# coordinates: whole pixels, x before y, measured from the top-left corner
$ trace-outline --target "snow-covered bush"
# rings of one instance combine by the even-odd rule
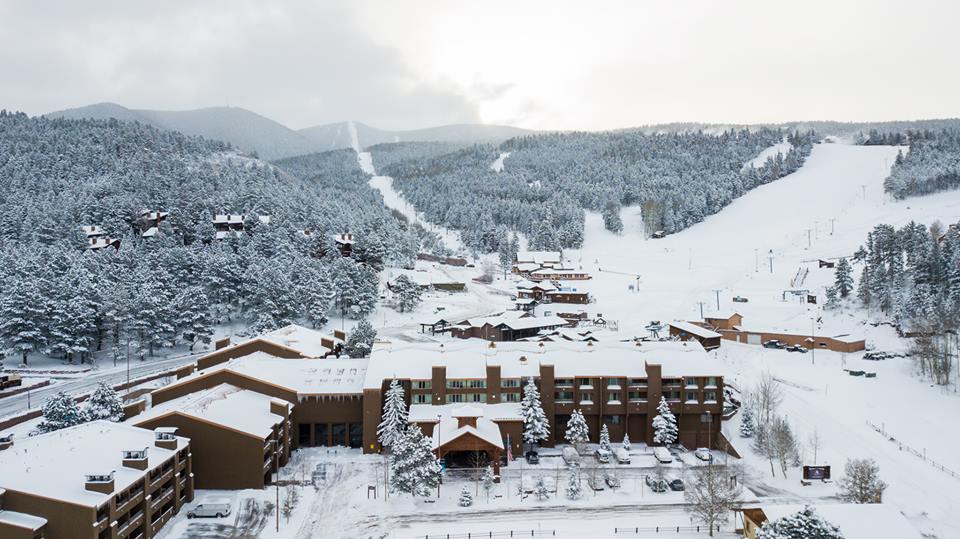
[[[812,507],[808,506],[794,515],[790,515],[771,521],[767,521],[756,531],[756,539],[845,539],[838,527],[828,522],[818,515]]]
[[[464,485],[461,491],[458,503],[459,507],[468,507],[473,505],[473,496],[469,489],[468,485]]]
[[[111,387],[104,383],[99,383],[97,387],[85,403],[85,411],[89,421],[102,419],[117,422],[121,421],[124,417],[123,405],[122,400],[118,393]]]

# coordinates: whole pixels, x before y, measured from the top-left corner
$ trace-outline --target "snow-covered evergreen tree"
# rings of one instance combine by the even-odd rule
[[[344,347],[344,352],[352,358],[357,358],[368,357],[376,337],[377,333],[370,322],[364,319],[359,321],[350,332]]]
[[[614,201],[610,201],[603,207],[602,214],[605,228],[611,232],[618,234],[623,231],[623,223],[620,214],[620,205]]]
[[[495,488],[496,477],[492,466],[488,465],[487,464],[480,479],[481,487],[485,492],[487,501],[489,501],[490,492]]]
[[[76,402],[72,397],[63,392],[58,392],[44,403],[42,410],[43,414],[43,420],[38,424],[37,429],[40,432],[50,432],[84,423],[89,420],[86,413]]]
[[[404,389],[397,379],[393,379],[390,384],[385,396],[382,418],[377,430],[378,440],[384,448],[391,449],[395,442],[402,436],[408,425],[408,412],[404,397]]]
[[[85,410],[88,420],[100,420],[100,419],[118,422],[124,418],[123,401],[117,392],[111,387],[104,383],[99,383],[97,387],[85,403]]]
[[[765,521],[756,533],[756,539],[844,539],[840,529],[824,519],[810,506],[806,506],[803,510],[795,514],[782,517],[778,519]]]
[[[740,425],[739,432],[741,437],[748,438],[753,436],[755,427],[752,408],[749,406],[742,406],[741,411]]]
[[[408,425],[405,431],[395,442],[392,447],[391,470],[391,487],[396,492],[408,493],[415,497],[419,496],[423,497],[428,496],[439,483],[441,470],[439,462],[433,453],[430,440],[425,437],[417,425]]]
[[[629,436],[627,432],[626,433],[625,431],[623,440],[621,445],[624,450],[629,452],[631,447]]]
[[[880,503],[887,484],[880,479],[879,472],[879,467],[873,459],[866,458],[864,459],[848,459],[845,465],[844,475],[839,482],[839,496],[844,502],[861,504],[870,503]]]
[[[581,411],[578,409],[572,412],[566,427],[565,438],[567,442],[573,445],[577,448],[578,452],[582,450],[583,445],[589,441],[589,431],[584,417]]]
[[[840,258],[835,267],[835,288],[841,299],[842,298],[846,299],[853,289],[854,284],[852,274],[852,269],[846,258]]]
[[[192,286],[179,293],[174,300],[175,310],[177,317],[176,323],[178,336],[189,344],[192,351],[198,344],[209,344],[213,333],[213,323],[208,299],[201,286]]]
[[[461,491],[458,503],[459,507],[469,507],[473,505],[473,496],[468,486],[464,485]]]
[[[539,391],[532,376],[530,377],[525,385],[523,389],[523,397],[521,401],[521,414],[523,418],[524,424],[523,436],[524,442],[532,446],[540,442],[549,438],[549,423],[543,410]]]
[[[609,451],[611,450],[609,431],[607,425],[603,424],[601,428],[599,439],[599,448]]]
[[[27,364],[27,357],[30,352],[41,350],[46,342],[44,332],[46,308],[46,301],[33,279],[21,278],[16,286],[9,288],[0,300],[0,338],[7,350],[21,355],[23,364]]]
[[[534,494],[538,500],[543,501],[549,499],[549,491],[546,486],[544,478],[542,475],[538,475],[533,489]]]
[[[577,467],[569,467],[568,474],[566,492],[567,499],[576,500],[582,497],[582,486]]]
[[[662,396],[657,408],[658,414],[653,419],[652,424],[654,431],[654,442],[661,444],[672,444],[678,439],[678,429],[676,417],[672,413],[665,398]]]
[[[405,275],[400,275],[392,285],[392,290],[395,296],[400,312],[412,311],[421,301],[422,297],[422,292],[418,284]]]

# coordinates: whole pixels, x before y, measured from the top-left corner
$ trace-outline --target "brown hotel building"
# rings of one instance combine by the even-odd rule
[[[2,508],[0,512],[0,537],[13,539],[34,537],[92,539],[151,538],[184,504],[193,500],[193,483],[190,441],[169,430],[152,431],[105,421],[96,421],[50,433],[14,441],[12,446],[0,452],[0,489],[2,493]]]
[[[428,436],[441,415],[457,418],[457,407],[470,406],[498,424],[505,445],[508,433],[514,456],[522,453],[522,424],[506,407],[519,408],[523,384],[532,376],[539,387],[544,410],[550,422],[551,438],[543,446],[563,443],[567,421],[574,410],[580,409],[588,423],[591,441],[597,442],[601,426],[606,423],[612,440],[620,440],[626,432],[632,440],[653,444],[652,420],[661,397],[665,397],[678,420],[680,443],[688,447],[718,446],[723,399],[723,382],[721,366],[696,342],[594,343],[573,342],[535,343],[524,342],[494,343],[472,340],[451,343],[409,344],[377,343],[371,355],[364,387],[364,451],[377,451],[376,433],[385,392],[392,378],[402,380],[411,409],[411,420],[420,424]],[[435,406],[436,414],[424,408]]]

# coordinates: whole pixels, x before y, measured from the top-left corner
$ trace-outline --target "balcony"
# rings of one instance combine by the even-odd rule
[[[143,492],[138,492],[130,497],[129,499],[121,504],[117,505],[115,513],[121,515],[127,512],[131,508],[141,501],[143,500]]]
[[[118,536],[122,537],[127,536],[138,526],[143,523],[144,517],[144,513],[141,511],[135,515],[130,518],[123,526],[119,528],[118,532]]]
[[[610,384],[606,386],[608,391],[617,391],[621,390],[621,386],[617,384]]]
[[[150,504],[151,512],[155,512],[162,504],[172,499],[174,492],[172,488],[167,490],[158,498],[152,499]]]
[[[590,391],[594,389],[593,385],[591,384],[583,384],[579,386],[579,390],[582,391]]]
[[[163,483],[169,479],[173,476],[173,469],[171,468],[163,473],[158,477],[154,480],[150,480],[149,486],[151,492],[156,490],[156,487]]]

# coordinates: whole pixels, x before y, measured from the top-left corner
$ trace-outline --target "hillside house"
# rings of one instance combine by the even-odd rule
[[[562,267],[561,252],[545,251],[520,251],[515,257],[511,271],[515,274],[526,276],[532,272],[540,269]]]
[[[147,238],[153,237],[158,233],[159,229],[160,223],[166,220],[170,213],[166,212],[147,210],[142,210],[139,220],[139,225],[142,237]]]
[[[800,346],[810,349],[824,349],[844,353],[851,353],[866,350],[865,339],[861,336],[850,334],[837,334],[830,336],[826,335],[787,331],[776,329],[745,328],[741,325],[743,318],[737,312],[709,317],[705,317],[703,322],[692,323],[720,334],[723,339],[749,344],[755,344],[760,345],[771,340],[778,340],[789,346]]]
[[[97,225],[85,225],[80,227],[88,240],[87,250],[97,251],[109,247],[119,250],[121,242],[120,239],[109,238],[103,228]]]
[[[245,232],[249,231],[250,227],[247,214],[216,214],[212,220],[215,230],[215,239],[220,240],[225,238],[232,233],[234,235],[238,237]],[[259,215],[256,221],[260,224],[269,224],[271,221],[271,216],[267,215]]]
[[[551,330],[568,325],[568,321],[559,317],[553,316],[536,317],[527,312],[508,311],[499,315],[482,318],[464,320],[451,326],[451,336],[462,339],[478,338],[490,341],[514,341],[524,338],[533,337],[543,330]]]
[[[352,233],[342,233],[340,234],[334,234],[333,237],[334,245],[343,257],[350,257],[352,254],[355,241]]]
[[[721,334],[696,324],[682,321],[674,321],[669,324],[669,332],[670,336],[675,337],[683,341],[693,340],[699,342],[705,350],[709,351],[720,347],[722,338]]]
[[[535,282],[546,280],[562,281],[567,280],[588,280],[592,278],[590,274],[582,270],[561,268],[557,268],[543,268],[532,271],[527,275],[528,279]]]

